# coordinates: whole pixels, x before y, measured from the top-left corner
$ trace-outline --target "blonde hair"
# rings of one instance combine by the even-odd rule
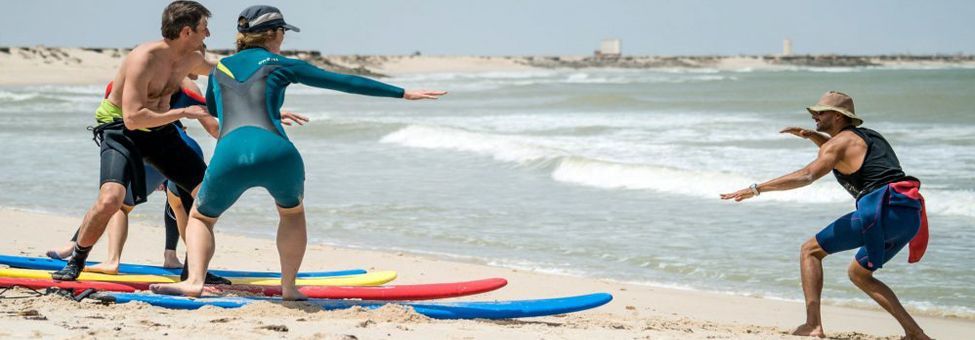
[[[236,41],[237,53],[245,49],[253,47],[266,47],[267,42],[276,37],[276,29],[269,29],[269,30],[258,32],[250,32],[244,33],[238,32],[236,36]],[[241,18],[241,22],[246,22],[246,19]]]

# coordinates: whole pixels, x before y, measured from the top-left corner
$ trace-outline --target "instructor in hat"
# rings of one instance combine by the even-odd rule
[[[823,279],[822,259],[829,254],[859,248],[848,270],[850,280],[893,316],[903,328],[907,339],[929,339],[904,308],[890,288],[873,276],[873,272],[880,268],[904,247],[910,244],[909,263],[919,261],[927,245],[928,233],[923,199],[919,193],[920,181],[904,173],[890,144],[876,131],[859,127],[864,122],[855,112],[852,97],[840,92],[830,91],[823,95],[817,104],[807,109],[816,123],[816,131],[793,127],[783,129],[780,133],[789,133],[810,140],[820,148],[817,158],[802,169],[763,183],[757,183],[735,192],[721,195],[722,199],[740,201],[758,196],[763,192],[789,190],[808,185],[832,171],[838,181],[856,200],[856,210],[837,219],[802,245],[800,254],[801,278],[807,311],[806,322],[798,327],[792,334],[824,337],[820,307]]]

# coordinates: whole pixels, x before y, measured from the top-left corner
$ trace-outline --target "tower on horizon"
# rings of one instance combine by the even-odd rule
[[[600,49],[595,51],[594,55],[596,59],[619,59],[621,56],[621,39],[612,38],[612,39],[603,39],[600,45]]]
[[[783,40],[783,46],[782,55],[785,56],[791,56],[793,53],[793,48],[791,39],[787,38]]]

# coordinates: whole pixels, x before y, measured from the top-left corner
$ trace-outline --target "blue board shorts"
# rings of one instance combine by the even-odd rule
[[[815,237],[821,248],[828,254],[859,248],[854,259],[864,268],[873,271],[883,266],[911,241],[918,232],[921,223],[920,204],[915,207],[909,198],[885,187],[862,198],[858,203],[857,210],[841,217],[817,233]],[[871,251],[867,245],[871,242],[882,248]],[[884,197],[869,197],[876,195],[889,195]],[[873,256],[878,258],[871,258],[870,254],[883,254]]]

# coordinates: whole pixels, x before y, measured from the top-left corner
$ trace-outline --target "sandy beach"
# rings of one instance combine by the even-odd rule
[[[291,338],[364,339],[383,338],[412,339],[443,338],[572,338],[625,339],[635,338],[674,339],[738,338],[746,339],[794,338],[786,333],[803,319],[802,303],[622,283],[586,278],[553,275],[460,262],[399,252],[379,252],[311,244],[301,268],[308,270],[355,268],[398,271],[397,284],[444,282],[496,277],[506,278],[510,284],[501,290],[458,300],[525,299],[602,292],[612,293],[615,298],[610,304],[593,310],[564,316],[502,321],[445,321],[431,320],[402,307],[392,306],[372,311],[358,309],[325,312],[294,305],[259,304],[236,310],[206,308],[196,311],[167,310],[143,304],[102,305],[89,301],[79,303],[57,296],[20,299],[0,299],[0,336],[20,338],[37,337],[115,337],[136,338],[221,336],[242,338],[284,336]],[[80,221],[80,217],[2,208],[0,217],[5,223],[0,228],[6,241],[0,244],[0,253],[36,256],[67,238]],[[827,306],[824,310],[826,330],[831,337],[843,339],[897,338],[901,328],[883,311]],[[212,267],[277,271],[277,256],[273,240],[240,236],[217,231],[217,248]],[[124,253],[125,262],[154,264],[161,261],[162,226],[133,224]],[[964,339],[975,330],[975,321],[922,316],[917,319],[932,337],[943,339]],[[98,244],[91,258],[95,260],[105,257],[105,246]],[[7,296],[28,295],[26,290],[7,291]]]

